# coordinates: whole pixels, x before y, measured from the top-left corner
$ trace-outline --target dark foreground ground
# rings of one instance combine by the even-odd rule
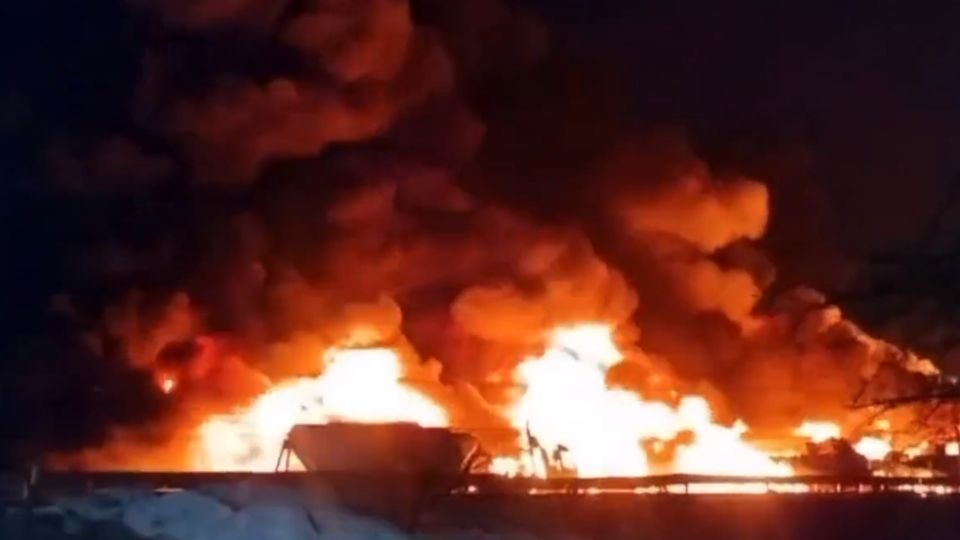
[[[403,525],[399,523],[397,537],[442,538],[537,538],[546,539],[573,538],[670,540],[703,539],[771,540],[862,539],[919,539],[960,540],[960,498],[886,494],[868,495],[763,495],[755,496],[613,495],[605,494],[592,496],[532,496],[510,495],[453,497],[438,501],[423,513],[415,531],[399,532]],[[93,540],[129,540],[137,537],[115,523],[106,523],[65,535],[53,521],[37,520],[29,524],[20,517],[9,513],[0,523],[0,538],[7,540],[59,540],[78,537]],[[362,536],[333,536],[345,540]],[[283,540],[282,534],[272,538]]]
[[[685,540],[689,539],[736,540],[897,539],[960,540],[960,497],[919,497],[915,495],[874,494],[861,495],[649,495],[546,496],[534,497],[507,496],[448,499],[424,515],[424,525],[429,529],[469,529],[491,531],[522,531],[539,538],[571,537],[609,539]]]
[[[301,474],[211,475],[82,474],[46,476],[35,505],[48,511],[38,517],[14,497],[0,498],[0,540],[65,540],[73,537],[94,540],[129,540],[139,538],[124,526],[123,508],[129,508],[130,493],[138,493],[151,509],[168,500],[160,517],[176,526],[203,517],[205,505],[221,506],[230,518],[215,522],[200,534],[165,534],[164,540],[253,540],[452,539],[477,540],[510,539],[769,540],[869,539],[874,540],[960,540],[960,495],[928,496],[884,490],[870,493],[842,492],[795,494],[730,495],[642,494],[625,493],[529,495],[527,486],[509,482],[480,483],[479,493],[426,496],[421,480],[404,476],[393,478],[380,474],[368,477]],[[63,518],[70,498],[83,500],[87,513],[78,528],[75,518],[69,534],[63,531]],[[158,495],[154,490],[162,485],[176,489],[172,494]],[[266,536],[238,532],[258,527],[269,532]],[[292,521],[301,520],[302,529],[282,529]],[[276,504],[286,505],[287,514],[273,512]],[[87,527],[92,504],[95,523]],[[432,484],[431,493],[448,493]],[[103,504],[104,493],[115,502]],[[112,519],[101,517],[113,511]],[[862,484],[854,481],[846,489]]]

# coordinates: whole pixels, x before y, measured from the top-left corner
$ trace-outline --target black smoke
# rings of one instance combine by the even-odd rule
[[[374,302],[386,291],[403,304],[405,331],[426,356],[484,348],[475,336],[455,334],[448,309],[465,286],[501,280],[536,298],[542,284],[518,274],[512,245],[472,267],[428,268],[429,286],[388,265],[394,248],[401,260],[417,261],[422,237],[452,259],[472,260],[461,238],[490,230],[486,205],[507,208],[526,223],[575,228],[638,290],[644,346],[677,358],[674,368],[689,379],[710,381],[722,393],[750,393],[767,353],[780,354],[781,334],[745,344],[732,307],[699,305],[684,288],[663,287],[676,269],[707,260],[721,274],[749,275],[763,302],[802,283],[837,293],[864,322],[933,353],[946,353],[954,342],[901,331],[898,314],[880,317],[857,280],[872,279],[869,254],[911,246],[953,177],[956,130],[956,43],[948,17],[810,4],[795,10],[683,3],[398,0],[261,2],[256,0],[36,2],[20,0],[4,5],[1,57],[8,76],[0,84],[0,254],[0,358],[1,462],[103,442],[111,426],[147,424],[175,407],[150,379],[153,363],[185,349],[200,335],[228,336],[232,347],[268,356],[271,344],[291,340],[308,317],[284,300],[302,284],[326,284],[312,306],[328,313],[356,298]],[[674,267],[662,267],[664,242],[623,236],[608,207],[622,191],[646,198],[646,189],[696,168],[719,185],[745,175],[766,182],[772,210],[762,252],[742,241],[712,254],[668,243]],[[920,291],[894,279],[905,310],[941,329],[953,319],[935,298],[942,288]],[[783,316],[816,335],[801,344],[860,358],[849,332],[833,329],[828,345],[810,327],[821,328],[821,301],[804,297],[814,316]],[[374,260],[385,268],[340,284],[349,271],[332,254],[360,264]],[[625,149],[648,156],[619,175],[602,175]],[[481,352],[473,364],[450,367],[465,377],[484,372]],[[780,381],[809,375],[811,363],[800,359]],[[379,185],[402,185],[384,209]],[[368,235],[381,219],[390,235]],[[936,304],[918,309],[915,296]],[[527,231],[511,222],[506,231]]]

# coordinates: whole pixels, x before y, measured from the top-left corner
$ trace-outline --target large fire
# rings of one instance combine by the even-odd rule
[[[840,438],[841,434],[841,429],[837,424],[827,421],[817,421],[809,420],[804,422],[793,432],[798,436],[806,438],[815,443],[819,443],[832,439]]]
[[[200,428],[200,446],[194,458],[194,466],[201,469],[232,471],[242,470],[259,471],[273,470],[288,432],[296,424],[320,424],[335,420],[362,422],[408,421],[424,426],[445,426],[448,420],[443,409],[428,398],[400,382],[401,364],[398,354],[387,348],[366,348],[362,349],[332,349],[323,358],[324,370],[322,375],[314,378],[304,378],[274,386],[251,405],[233,414],[209,419]]]
[[[702,396],[682,397],[674,407],[664,402],[644,400],[637,392],[608,386],[605,371],[622,360],[609,327],[596,323],[556,329],[543,356],[526,359],[517,369],[518,377],[527,390],[510,412],[511,420],[519,431],[529,433],[527,445],[531,457],[514,466],[507,466],[503,459],[497,463],[504,470],[540,476],[548,474],[548,460],[542,456],[556,455],[554,466],[561,466],[571,473],[585,477],[620,476],[640,476],[656,472],[772,476],[791,474],[790,466],[779,464],[740,439],[745,429],[739,422],[729,427],[713,423],[710,406]],[[657,470],[651,467],[647,447],[655,449],[677,441],[683,435],[686,439],[677,445],[671,460]]]
[[[547,476],[553,473],[585,477],[638,476],[659,472],[753,476],[782,476],[792,474],[791,466],[777,462],[742,439],[746,427],[739,421],[728,427],[715,422],[706,398],[686,395],[672,404],[647,400],[630,389],[610,387],[605,371],[623,360],[610,327],[602,324],[583,324],[555,329],[542,356],[527,358],[516,369],[516,379],[524,389],[518,400],[505,411],[521,440],[522,454],[494,456],[490,471],[508,475]],[[336,419],[357,422],[409,421],[425,426],[443,426],[449,423],[444,408],[404,382],[400,355],[388,348],[332,349],[323,357],[323,375],[276,385],[241,411],[207,420],[200,428],[200,447],[195,457],[196,468],[219,470],[273,470],[289,429],[297,423],[325,423]]]
[[[793,284],[849,284],[851,293],[875,288],[858,278],[861,265],[806,237],[821,232],[819,194],[794,181],[794,156],[753,156],[734,141],[706,141],[717,163],[702,159],[683,130],[654,128],[606,94],[608,76],[573,61],[526,11],[499,3],[380,1],[263,2],[259,0],[168,2],[142,0],[135,16],[155,28],[136,57],[145,59],[127,93],[135,102],[110,104],[137,117],[95,126],[99,140],[82,136],[28,137],[44,144],[34,164],[50,176],[23,211],[59,219],[51,233],[23,237],[56,241],[29,251],[53,273],[25,292],[33,310],[11,350],[15,410],[41,410],[12,426],[11,464],[43,457],[57,466],[137,470],[273,470],[294,424],[406,422],[470,433],[484,446],[477,466],[502,475],[534,478],[621,477],[682,473],[772,477],[909,465],[899,447],[960,455],[956,432],[929,438],[927,447],[901,436],[911,419],[868,427],[848,405],[869,381],[880,381],[870,400],[937,389],[926,380],[938,372],[929,361],[865,333],[820,292]],[[804,203],[779,215],[775,238],[760,244],[772,216],[770,200]],[[742,174],[771,172],[770,184]],[[71,369],[48,376],[65,360]]]
[[[886,440],[878,437],[869,436],[865,436],[854,445],[855,450],[863,456],[872,461],[879,461],[886,457],[892,450],[890,443]]]
[[[607,387],[604,377],[604,369],[620,360],[620,355],[603,328],[582,327],[556,332],[552,346],[539,358],[529,358],[517,368],[518,377],[527,390],[511,412],[512,424],[522,432],[526,429],[545,451],[555,452],[562,447],[567,449],[571,466],[583,476],[632,476],[646,474],[649,470],[646,456],[640,444],[642,437],[652,436],[666,428],[663,410],[645,405],[638,396],[623,390],[612,390]],[[527,472],[546,476],[546,463],[542,460],[528,460]]]

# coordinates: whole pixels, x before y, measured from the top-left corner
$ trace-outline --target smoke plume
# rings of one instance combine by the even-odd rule
[[[764,179],[716,173],[678,129],[622,125],[616,97],[593,71],[551,46],[542,26],[527,14],[492,1],[320,0],[277,2],[262,0],[129,0],[127,15],[148,29],[122,122],[94,130],[94,138],[56,137],[43,141],[43,181],[32,204],[55,219],[41,240],[51,271],[38,294],[19,296],[35,316],[6,347],[4,407],[30,408],[31,420],[8,423],[11,461],[55,451],[85,465],[159,459],[141,449],[175,447],[202,418],[248,401],[273,381],[317,372],[322,351],[332,346],[386,344],[402,352],[410,375],[452,409],[457,423],[482,426],[504,422],[495,414],[513,366],[543,346],[544,336],[555,326],[595,320],[610,324],[629,361],[610,377],[647,394],[669,396],[671,391],[704,391],[726,415],[772,431],[791,429],[807,414],[838,416],[863,379],[884,368],[902,375],[924,363],[910,354],[866,335],[817,292],[776,290],[776,264],[758,246],[774,209]],[[161,393],[163,377],[177,380],[177,392]]]

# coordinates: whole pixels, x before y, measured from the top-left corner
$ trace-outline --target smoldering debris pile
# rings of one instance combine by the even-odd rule
[[[320,493],[302,493],[286,489],[251,485],[241,483],[157,494],[148,489],[114,489],[83,496],[60,499],[50,506],[35,511],[29,524],[20,519],[20,526],[11,525],[11,518],[0,530],[2,537],[59,540],[74,538],[91,538],[117,540],[157,539],[162,540],[391,540],[443,538],[483,539],[506,538],[477,531],[446,531],[441,535],[416,534],[412,536],[387,521],[348,512]]]

